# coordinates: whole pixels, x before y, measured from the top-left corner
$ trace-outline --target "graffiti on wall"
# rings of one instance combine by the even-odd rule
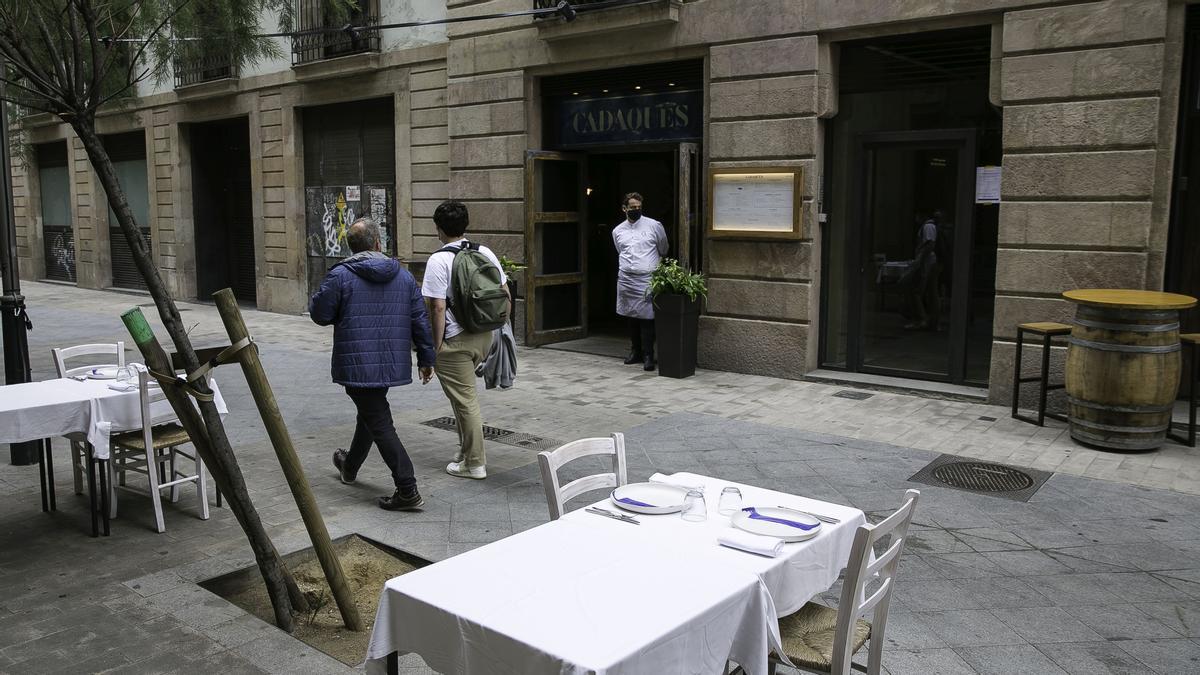
[[[393,255],[394,221],[392,214],[392,190],[386,187],[374,186],[328,186],[306,188],[306,215],[308,254],[314,257],[341,258],[351,254],[345,239],[347,229],[357,218],[367,215],[375,219],[380,226],[382,248],[386,252]],[[368,199],[364,202],[363,198],[364,192]]]
[[[42,235],[46,238],[46,277],[52,279],[66,281],[76,281],[76,262],[73,231],[70,227],[62,228],[46,226]]]

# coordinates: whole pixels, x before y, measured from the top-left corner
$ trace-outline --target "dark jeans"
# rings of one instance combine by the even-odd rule
[[[390,405],[387,400],[388,388],[362,388],[346,387],[346,391],[357,407],[357,426],[345,462],[345,472],[352,476],[356,474],[368,455],[372,443],[376,444],[384,461],[391,471],[395,486],[399,489],[406,492],[416,487],[413,465],[395,430]]]
[[[653,357],[656,337],[655,327],[655,323],[653,319],[646,319],[630,318],[631,332],[631,349],[636,354],[646,356]]]

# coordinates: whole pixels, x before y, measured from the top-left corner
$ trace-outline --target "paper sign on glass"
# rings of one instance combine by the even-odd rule
[[[976,167],[976,203],[985,204],[998,204],[1001,200],[1001,167],[995,166]]]

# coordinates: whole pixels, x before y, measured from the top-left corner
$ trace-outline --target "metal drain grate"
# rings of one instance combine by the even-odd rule
[[[870,392],[851,390],[842,390],[833,394],[833,396],[838,397],[856,400],[865,400],[874,396],[876,394]]]
[[[1028,500],[1052,474],[1048,472],[963,458],[955,455],[942,455],[912,476],[909,481],[934,486],[954,489],[1005,498],[1023,502]]]
[[[483,432],[485,440],[489,440],[509,445],[537,450],[551,449],[557,447],[563,443],[555,440],[487,425],[483,425]],[[440,417],[420,423],[423,425],[450,431],[457,431],[457,423],[454,417]]]

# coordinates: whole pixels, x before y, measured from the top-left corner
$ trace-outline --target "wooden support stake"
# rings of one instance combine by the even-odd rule
[[[346,627],[353,631],[363,631],[365,628],[314,496],[307,480],[258,354],[257,345],[253,344],[237,352],[237,357],[295,500]],[[216,292],[213,297],[230,339],[232,345],[249,336],[235,297],[229,288]]]
[[[295,600],[304,601],[289,573],[283,567],[278,555],[253,507],[244,481],[233,457],[226,457],[215,451],[203,421],[187,393],[177,386],[162,386],[162,390],[220,490],[227,496],[231,509],[246,533],[263,575],[278,626],[290,634],[294,627],[291,611]],[[174,373],[170,359],[153,333],[140,308],[136,307],[122,314],[121,318],[142,354],[146,365],[149,369],[162,373]]]

